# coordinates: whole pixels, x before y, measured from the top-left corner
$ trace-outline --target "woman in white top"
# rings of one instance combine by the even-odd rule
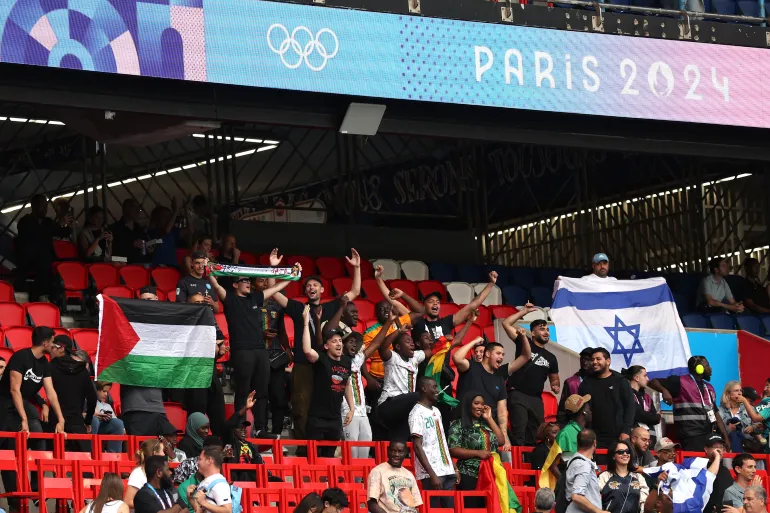
[[[378,407],[378,420],[389,429],[392,439],[406,440],[410,438],[408,419],[409,414],[419,398],[419,393],[415,391],[419,364],[432,357],[432,348],[427,347],[423,350],[415,350],[414,342],[410,334],[412,326],[405,324],[388,336],[378,350],[383,362],[384,372],[384,381]]]
[[[147,480],[144,468],[144,463],[146,459],[154,455],[164,456],[164,448],[162,443],[157,439],[150,439],[143,442],[136,454],[137,467],[130,474],[123,498],[123,502],[127,504],[129,508],[133,510],[134,504],[134,499],[139,490],[147,483]]]
[[[82,513],[129,513],[129,508],[127,504],[120,499],[124,492],[122,479],[116,473],[105,473],[102,479],[100,490],[98,495],[94,501],[79,511]]]

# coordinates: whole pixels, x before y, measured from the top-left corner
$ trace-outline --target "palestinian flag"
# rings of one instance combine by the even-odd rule
[[[216,343],[214,314],[210,308],[200,305],[108,297],[100,294],[97,298],[99,303],[99,335],[96,359],[97,380],[136,386],[159,388],[208,388],[211,384],[215,358]]]
[[[301,273],[296,265],[288,267],[253,266],[212,263],[209,267],[209,273],[214,276],[240,277],[261,278],[270,278],[282,280],[298,281],[301,277]]]

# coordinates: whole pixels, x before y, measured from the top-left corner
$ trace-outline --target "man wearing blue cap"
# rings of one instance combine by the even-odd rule
[[[609,268],[609,261],[608,256],[604,253],[596,253],[592,259],[592,265],[593,273],[582,277],[585,280],[616,280],[616,278],[608,276]]]

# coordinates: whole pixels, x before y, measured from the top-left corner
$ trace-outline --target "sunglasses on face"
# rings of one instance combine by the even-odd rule
[[[631,450],[629,449],[622,449],[615,451],[616,456],[617,455],[629,455],[631,454]]]

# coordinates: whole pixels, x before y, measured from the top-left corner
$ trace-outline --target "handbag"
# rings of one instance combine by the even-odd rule
[[[284,350],[280,349],[281,350],[271,350],[269,354],[270,366],[272,370],[284,369],[289,363],[289,356]]]

